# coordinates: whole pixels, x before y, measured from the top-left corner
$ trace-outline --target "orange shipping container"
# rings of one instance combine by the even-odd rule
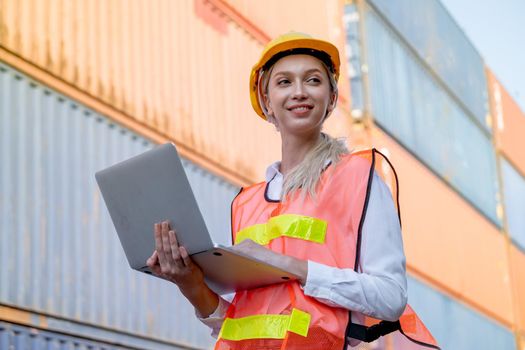
[[[157,141],[174,140],[183,148],[183,154],[238,184],[253,182],[261,179],[268,164],[278,158],[280,153],[278,137],[272,126],[256,117],[249,103],[248,79],[251,67],[257,59],[268,36],[261,28],[266,28],[266,22],[252,23],[248,18],[254,17],[258,6],[247,8],[247,13],[241,13],[223,0],[160,1],[44,0],[2,1],[0,20],[4,29],[0,31],[0,59],[8,62],[21,58],[73,87],[73,91],[96,99],[110,109],[118,121],[140,133],[153,133]],[[291,6],[281,7],[281,2],[276,1],[263,3],[275,9],[275,15],[295,17],[294,24],[303,23],[302,17],[318,18],[305,28],[291,28],[287,21],[271,27],[271,33],[285,32],[291,29],[305,30],[337,42],[344,58],[344,34],[333,29],[341,27],[341,21],[333,22],[340,14],[342,2],[331,0],[328,12],[319,12],[327,6],[324,2],[301,2],[301,12]],[[328,126],[337,136],[350,133],[346,118],[333,117]],[[348,103],[348,81],[344,73],[341,79],[341,99],[338,114],[348,115],[345,107]]]
[[[384,149],[388,153],[399,175],[400,183],[400,202],[402,217],[404,242],[408,271],[432,284],[454,297],[464,301],[480,311],[510,327],[514,323],[511,287],[506,237],[487,219],[472,207],[459,195],[377,127],[373,126],[371,144],[380,149]]]
[[[525,174],[525,154],[523,144],[523,138],[525,134],[525,114],[516,103],[495,76],[490,69],[486,68],[488,80],[491,109],[491,113],[493,118],[495,143],[497,148],[501,151],[522,174]]]

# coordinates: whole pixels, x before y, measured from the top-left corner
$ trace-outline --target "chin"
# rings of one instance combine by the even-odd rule
[[[313,126],[309,123],[306,125],[302,125],[301,126],[299,122],[298,125],[294,123],[296,125],[290,125],[286,128],[284,129],[287,134],[289,134],[297,136],[303,136],[307,137],[312,135],[315,134],[319,134],[321,133],[321,129],[320,125],[317,125]],[[281,127],[281,132],[282,134],[283,130]]]

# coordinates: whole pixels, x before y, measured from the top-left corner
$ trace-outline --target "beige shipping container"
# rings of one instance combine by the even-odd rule
[[[266,166],[280,156],[279,139],[273,127],[256,116],[249,102],[248,77],[252,68],[269,37],[292,29],[305,31],[337,42],[344,62],[341,1],[330,1],[328,8],[324,2],[303,2],[299,13],[296,6],[281,6],[279,1],[264,2],[272,11],[245,6],[238,11],[225,1],[217,0],[150,1],[100,0],[0,0],[0,58],[9,63],[21,59],[52,77],[58,78],[71,87],[72,93],[85,95],[111,109],[116,120],[139,133],[153,133],[159,141],[173,140],[183,148],[183,155],[240,185],[261,180]],[[340,107],[326,127],[338,136],[350,134],[347,119],[348,92],[346,74],[342,74]],[[250,22],[248,18],[273,12],[280,16],[291,16],[292,22],[270,20],[273,24],[267,34],[268,21]],[[309,23],[305,28],[299,28],[299,23]],[[305,16],[317,21],[303,21]]]

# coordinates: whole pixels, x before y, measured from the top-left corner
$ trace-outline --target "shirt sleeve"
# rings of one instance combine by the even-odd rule
[[[397,320],[405,309],[407,297],[406,265],[399,220],[390,191],[386,184],[374,173],[366,216],[363,224],[360,268],[358,273],[351,269],[341,269],[317,263],[312,261],[308,261],[308,273],[306,282],[303,288],[306,295],[313,297],[327,305],[342,307],[372,317],[384,320],[393,321]]]
[[[227,310],[236,293],[231,293],[224,295],[219,295],[219,302],[217,307],[215,311],[206,318],[202,318],[196,309],[195,313],[198,319],[212,330],[211,337],[217,338],[225,318]]]

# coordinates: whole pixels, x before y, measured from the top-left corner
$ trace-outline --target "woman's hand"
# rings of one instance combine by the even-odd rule
[[[185,248],[179,245],[177,240],[175,231],[171,230],[168,221],[154,224],[154,232],[156,248],[152,255],[147,261],[147,265],[155,275],[159,276],[176,284],[180,288],[182,292],[191,290],[200,287],[204,284],[204,277],[200,268],[194,264]]]
[[[147,265],[155,275],[159,276],[176,284],[182,293],[196,309],[200,317],[206,318],[216,310],[219,301],[218,296],[205,284],[203,272],[198,266],[194,264],[185,248],[178,244],[175,231],[171,230],[168,221],[154,224],[154,232],[156,248],[151,257],[147,259]]]

